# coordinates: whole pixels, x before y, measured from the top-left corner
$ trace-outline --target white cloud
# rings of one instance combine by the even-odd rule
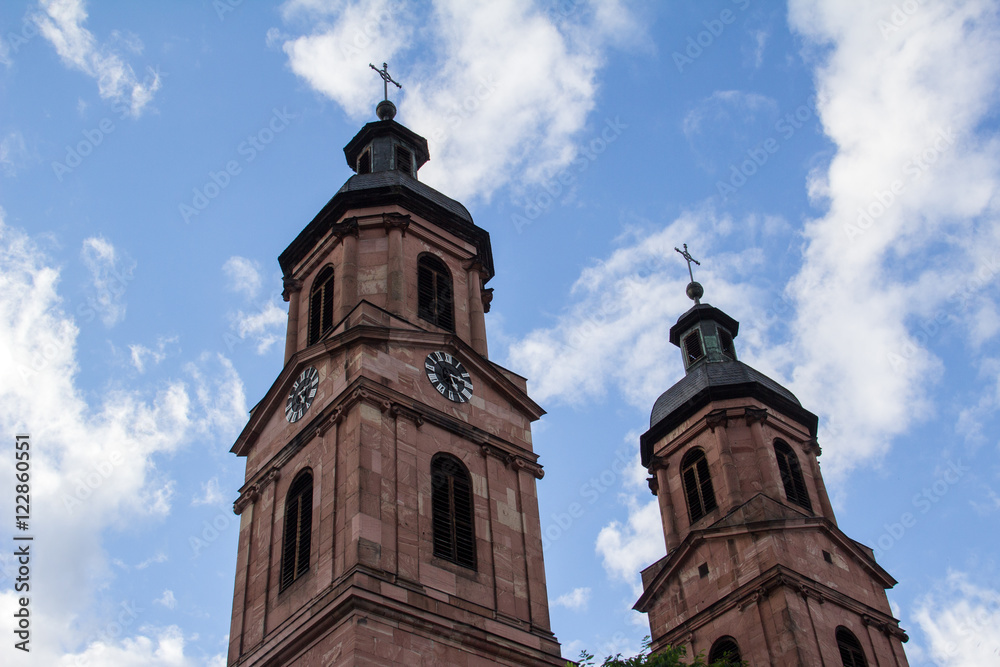
[[[562,595],[556,598],[552,602],[552,606],[562,606],[568,609],[576,611],[586,610],[591,594],[591,589],[588,587],[579,587],[568,593]]]
[[[156,554],[135,565],[135,569],[140,570],[146,569],[151,565],[167,562],[168,558],[164,552],[157,552]]]
[[[257,354],[265,354],[273,344],[284,339],[285,329],[287,322],[287,311],[271,300],[266,303],[255,313],[245,313],[241,310],[235,315],[233,325],[239,340],[251,340],[255,345]]]
[[[168,355],[166,349],[168,345],[177,343],[179,337],[173,336],[171,337],[161,337],[157,339],[156,349],[152,349],[140,344],[132,344],[128,346],[130,353],[130,359],[132,364],[139,373],[144,373],[149,362],[157,365],[166,359]]]
[[[126,306],[124,295],[127,287],[133,278],[135,263],[121,257],[112,244],[101,237],[89,237],[83,243],[80,256],[92,275],[94,294],[88,298],[88,309],[82,311],[85,315],[95,312],[99,314],[104,325],[110,328],[123,320],[126,313]]]
[[[52,547],[35,554],[37,569],[49,574],[33,585],[33,605],[39,624],[37,664],[58,664],[58,655],[78,647],[88,635],[82,626],[94,620],[89,614],[95,593],[114,575],[102,540],[122,526],[134,527],[137,518],[157,520],[168,512],[174,482],[156,475],[156,457],[173,454],[196,436],[230,441],[245,420],[246,409],[242,383],[227,359],[206,357],[184,369],[186,378],[163,381],[152,387],[100,391],[93,406],[77,383],[77,327],[62,308],[58,288],[59,275],[28,236],[0,222],[0,430],[9,433],[29,433],[38,446],[33,457],[33,516],[37,538]],[[153,654],[177,643],[163,635],[146,640]],[[9,618],[15,604],[13,597],[0,593],[0,614]],[[0,477],[13,475],[12,458],[0,458]],[[141,637],[114,646],[137,648]],[[121,664],[169,664],[158,658],[145,663],[141,660]],[[92,244],[96,257],[101,257],[102,244]],[[199,397],[197,409],[192,404],[192,393]],[[91,664],[117,664],[101,659]]]
[[[584,128],[598,91],[597,75],[609,45],[645,41],[644,31],[621,1],[588,2],[587,11],[571,12],[567,16],[547,15],[528,1],[501,2],[437,0],[430,9],[417,3],[380,0],[371,3],[294,0],[285,5],[286,22],[314,26],[310,33],[284,43],[292,69],[318,91],[337,102],[355,119],[370,118],[383,90],[369,65],[389,61],[391,74],[404,85],[402,92],[393,91],[393,98],[400,101],[400,120],[428,139],[433,160],[421,171],[421,178],[431,184],[446,183],[449,195],[461,200],[490,194],[512,180],[520,185],[538,183],[570,164],[578,152],[574,140]],[[401,54],[418,56],[416,63],[393,67]],[[421,13],[422,30],[415,34],[413,15]]]
[[[22,169],[31,163],[34,159],[27,147],[24,137],[19,131],[10,131],[0,142],[0,165],[7,176],[13,177]]]
[[[104,99],[123,105],[130,115],[138,117],[160,87],[161,82],[159,73],[149,67],[146,77],[140,82],[133,69],[111,45],[99,45],[93,34],[84,27],[88,17],[84,0],[39,0],[39,4],[44,13],[35,18],[40,32],[53,46],[65,65],[83,72],[97,81],[100,96]],[[141,41],[134,35],[124,35],[116,31],[111,34],[110,44],[120,45],[133,53],[141,53],[142,47]]]
[[[220,489],[219,481],[217,477],[213,477],[202,485],[202,495],[194,497],[191,503],[194,506],[211,505],[221,505],[226,501]]]
[[[166,588],[160,598],[156,599],[154,602],[163,606],[169,609],[175,609],[177,605],[177,601],[172,590]]]
[[[1000,591],[972,582],[968,573],[951,571],[946,579],[917,603],[915,616],[930,645],[925,649],[939,667],[976,667],[1000,663]]]
[[[104,667],[192,667],[197,663],[184,655],[185,642],[181,629],[175,625],[158,629],[144,628],[137,636],[119,641],[110,637],[90,643],[82,653],[64,656],[57,662],[49,663],[62,667],[75,667],[79,665],[100,665]]]
[[[532,395],[541,402],[553,400],[575,404],[601,397],[609,386],[622,393],[628,402],[643,410],[650,409],[656,397],[684,375],[679,350],[670,344],[665,330],[692,305],[684,294],[689,278],[674,250],[678,239],[699,238],[701,259],[705,260],[720,235],[732,227],[732,221],[708,211],[688,212],[666,227],[615,250],[609,257],[584,270],[572,288],[573,300],[552,327],[535,330],[510,347],[510,365],[532,379]],[[747,305],[760,300],[752,287],[740,281],[751,270],[759,267],[763,259],[759,249],[750,249],[738,254],[720,252],[704,263],[698,280],[709,287],[709,301]]]
[[[933,409],[928,398],[942,365],[929,349],[942,335],[961,336],[976,309],[969,307],[987,296],[975,288],[970,276],[992,277],[1000,270],[1000,230],[997,191],[1000,184],[999,137],[979,127],[997,96],[1000,62],[993,56],[1000,47],[995,4],[976,0],[949,3],[924,1],[899,29],[882,35],[879,24],[893,13],[893,2],[798,0],[790,4],[789,24],[809,43],[825,47],[817,68],[818,108],[823,126],[837,150],[827,170],[815,173],[809,185],[814,200],[829,212],[806,224],[803,268],[787,288],[795,307],[791,348],[774,353],[795,361],[793,387],[803,404],[837,416],[838,433],[828,433],[824,472],[834,474],[885,452],[891,440]]]
[[[228,281],[227,288],[232,291],[242,293],[248,298],[256,297],[261,287],[262,281],[258,263],[240,256],[233,256],[228,259],[223,266],[223,271]]]
[[[598,535],[596,543],[596,551],[603,559],[603,566],[610,577],[631,584],[637,596],[641,591],[640,571],[665,555],[665,545],[662,525],[658,503],[654,500],[641,504],[630,497],[627,501],[629,507],[627,523],[623,525],[617,521],[613,521],[602,529]]]

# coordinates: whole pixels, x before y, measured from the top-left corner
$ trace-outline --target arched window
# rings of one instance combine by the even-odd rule
[[[782,440],[775,440],[774,447],[781,478],[787,498],[790,502],[798,505],[811,512],[811,503],[797,456],[790,446]]]
[[[422,254],[418,260],[418,316],[423,319],[437,326],[450,331],[454,331],[453,297],[451,276],[445,264],[436,256],[429,254]]]
[[[333,308],[334,272],[332,266],[327,266],[319,272],[310,291],[308,344],[311,345],[317,342],[333,328]]]
[[[741,655],[738,645],[733,637],[729,636],[724,636],[715,641],[710,650],[708,658],[708,662],[712,664],[719,662],[726,665],[732,665],[736,666],[741,665]]]
[[[854,634],[844,626],[839,626],[836,630],[836,638],[839,651],[840,651],[843,667],[867,667],[867,662],[862,648],[860,643]]]
[[[707,461],[703,449],[693,449],[686,454],[682,460],[681,471],[690,517],[692,524],[717,507]]]
[[[470,477],[464,465],[455,457],[445,454],[437,454],[431,462],[432,484],[432,504],[433,548],[434,556],[441,558],[471,569],[476,569],[476,548],[474,530],[474,514],[472,490]]]
[[[311,537],[312,487],[312,474],[308,471],[303,471],[293,482],[288,493],[285,506],[281,572],[279,590],[284,590],[297,578],[307,572],[309,568]]]

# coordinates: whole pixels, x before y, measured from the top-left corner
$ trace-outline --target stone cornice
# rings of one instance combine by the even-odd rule
[[[831,603],[858,614],[866,625],[871,625],[888,635],[896,637],[905,642],[908,638],[905,632],[899,628],[899,621],[891,616],[873,608],[785,566],[777,564],[713,604],[687,618],[653,641],[653,645],[674,644],[681,642],[690,645],[694,633],[715,619],[734,608],[742,613],[761,601],[768,598],[781,588],[785,588],[807,599],[811,598],[822,604]]]

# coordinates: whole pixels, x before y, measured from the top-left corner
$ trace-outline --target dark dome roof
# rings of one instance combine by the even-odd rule
[[[469,223],[473,222],[471,215],[464,205],[455,200],[448,197],[420,181],[408,175],[396,170],[389,170],[351,176],[341,188],[338,193],[356,192],[373,189],[390,188],[395,187],[411,191],[441,207]]]
[[[650,419],[651,428],[684,406],[701,398],[716,399],[735,397],[744,390],[756,385],[765,389],[797,406],[801,406],[798,400],[788,389],[749,366],[739,361],[724,361],[713,363],[706,363],[691,369],[687,375],[661,395],[654,404]]]

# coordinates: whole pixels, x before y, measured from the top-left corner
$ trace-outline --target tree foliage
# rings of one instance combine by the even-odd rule
[[[602,663],[595,663],[593,655],[582,650],[577,663],[580,667],[745,667],[747,663],[743,661],[720,660],[710,663],[706,662],[703,654],[695,655],[692,662],[685,662],[686,654],[686,648],[682,646],[673,647],[669,646],[654,655],[650,650],[650,639],[647,635],[643,642],[643,650],[636,656],[625,658],[620,654],[606,657]],[[571,667],[573,663],[567,663],[567,667]]]

